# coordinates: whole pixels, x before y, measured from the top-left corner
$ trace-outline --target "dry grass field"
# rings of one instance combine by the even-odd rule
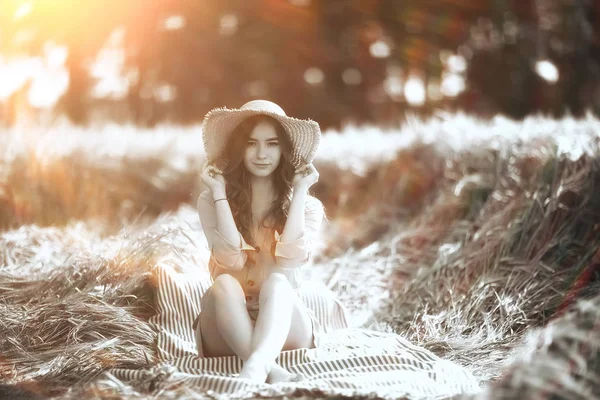
[[[589,399],[600,398],[600,121],[594,118],[554,120],[532,116],[520,122],[500,118],[485,122],[459,113],[424,121],[409,119],[402,129],[386,132],[370,127],[348,127],[342,132],[325,132],[315,164],[322,177],[312,191],[326,206],[328,218],[320,251],[306,277],[325,282],[351,311],[353,326],[398,333],[407,339],[469,369],[482,385],[481,399]],[[121,126],[83,129],[59,125],[50,129],[18,129],[0,132],[0,383],[0,394],[16,398],[142,398],[155,394],[141,381],[139,386],[123,383],[103,373],[110,368],[146,368],[153,365],[155,333],[146,322],[153,313],[154,266],[162,262],[191,266],[206,263],[202,233],[193,204],[202,188],[197,175],[204,161],[200,129],[163,126],[150,131]],[[159,396],[173,398],[194,392],[176,386]]]

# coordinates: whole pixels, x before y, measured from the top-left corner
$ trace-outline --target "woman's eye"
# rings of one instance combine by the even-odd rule
[[[266,145],[271,146],[277,146],[280,144],[276,142],[271,142]],[[257,145],[257,142],[248,142],[248,146],[253,146]]]

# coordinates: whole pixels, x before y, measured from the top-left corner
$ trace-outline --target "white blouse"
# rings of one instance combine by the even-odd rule
[[[297,290],[300,284],[300,268],[313,263],[313,244],[318,237],[324,215],[324,209],[322,203],[315,197],[308,195],[305,202],[305,227],[303,235],[295,241],[285,243],[280,241],[281,235],[274,229],[262,226],[252,231],[258,245],[254,247],[248,244],[239,231],[240,243],[233,244],[218,232],[216,209],[210,190],[206,190],[201,193],[198,199],[197,208],[201,224],[206,237],[210,252],[209,271],[213,279],[222,274],[229,274],[238,280],[246,295],[246,303],[257,303],[261,286],[271,273],[277,272],[286,276],[293,288]],[[269,251],[275,241],[274,258]],[[248,256],[248,252],[254,252],[254,262]]]

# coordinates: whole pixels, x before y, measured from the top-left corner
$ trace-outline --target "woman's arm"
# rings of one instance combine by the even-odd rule
[[[294,269],[302,266],[312,261],[312,256],[313,244],[318,237],[320,230],[321,224],[324,218],[324,211],[321,202],[317,199],[308,195],[306,191],[294,193],[288,214],[288,218],[284,227],[282,236],[275,230],[275,253],[277,264],[284,269]]]
[[[218,232],[231,243],[239,243],[241,245],[239,232],[235,223],[229,203],[227,199],[225,191],[219,191],[212,194],[213,205],[215,206],[216,212],[216,227]],[[215,202],[213,201],[224,198],[227,200],[223,200]]]
[[[228,201],[224,200],[214,203],[215,199],[222,198],[219,193],[215,194],[208,190],[201,193],[198,199],[197,205],[197,209],[202,227],[206,237],[211,254],[212,259],[222,268],[238,270],[243,268],[247,258],[247,256],[244,250],[255,250],[255,248],[247,244],[238,230],[235,224]]]
[[[303,236],[305,228],[305,205],[308,194],[308,188],[295,188],[293,192],[292,198],[289,209],[287,218],[281,237],[281,242],[291,242],[296,240]]]

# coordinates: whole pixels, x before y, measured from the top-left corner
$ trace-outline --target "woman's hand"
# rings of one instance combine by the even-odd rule
[[[292,184],[293,184],[294,188],[303,188],[307,189],[317,182],[319,178],[319,174],[312,163],[303,166],[296,170],[295,173]]]
[[[225,180],[221,170],[210,164],[206,161],[203,166],[200,176],[203,183],[214,193],[225,193],[226,188],[225,184]]]

